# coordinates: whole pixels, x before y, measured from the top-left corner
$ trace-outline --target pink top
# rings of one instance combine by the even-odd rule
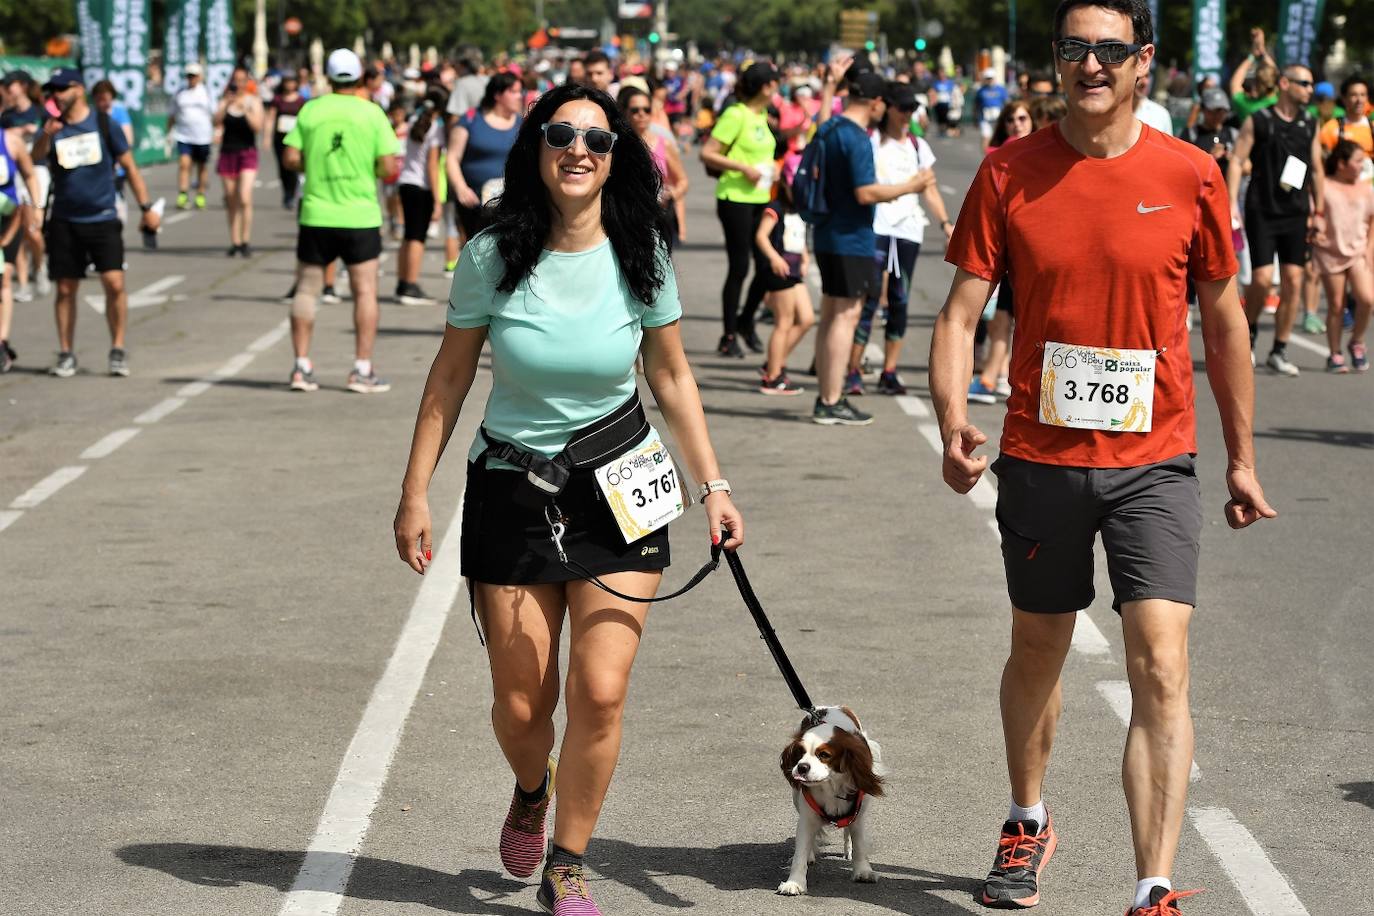
[[[668,175],[665,141],[662,136],[655,135],[655,140],[654,145],[650,147],[651,156],[654,162],[663,178],[667,179]]]
[[[1314,244],[1314,255],[1318,266],[1324,273],[1342,273],[1352,268],[1366,255],[1370,220],[1374,217],[1374,188],[1364,182],[1349,184],[1330,179],[1326,180],[1325,240]]]

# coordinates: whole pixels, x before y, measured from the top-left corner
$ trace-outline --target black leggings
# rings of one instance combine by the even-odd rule
[[[743,311],[739,310],[739,299],[745,278],[748,274],[754,248],[754,236],[766,205],[743,203],[717,199],[717,212],[723,231],[728,262],[727,276],[722,291],[723,332],[727,335],[734,335],[741,324],[747,328],[752,326],[755,313],[767,292],[764,278],[756,268]]]
[[[299,185],[300,173],[285,168],[282,163],[285,146],[283,141],[286,135],[279,132],[274,134],[273,147],[277,161],[283,202],[284,204],[295,200]]]

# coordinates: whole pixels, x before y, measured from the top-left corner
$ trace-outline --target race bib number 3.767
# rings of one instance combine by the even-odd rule
[[[628,545],[663,527],[683,514],[685,507],[682,485],[668,449],[657,439],[641,448],[626,454],[596,469],[594,475]]]
[[[1075,345],[1045,341],[1042,366],[1039,421],[1046,425],[1113,432],[1148,432],[1152,429],[1156,354],[1155,350],[1119,349]]]

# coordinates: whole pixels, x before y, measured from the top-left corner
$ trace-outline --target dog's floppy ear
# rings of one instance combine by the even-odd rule
[[[847,773],[857,788],[866,794],[874,796],[884,795],[883,777],[876,772],[873,754],[867,742],[863,737],[841,730],[837,730],[828,743],[837,753],[840,759],[836,762],[835,768]]]
[[[780,756],[780,767],[786,781],[794,787],[800,785],[793,775],[792,770],[806,753],[799,738],[795,738],[789,743]]]

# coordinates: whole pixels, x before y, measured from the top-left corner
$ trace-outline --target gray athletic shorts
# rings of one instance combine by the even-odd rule
[[[999,481],[997,511],[1009,596],[1014,607],[1033,613],[1068,613],[1088,608],[1094,600],[1094,539],[1101,532],[1117,613],[1126,602],[1155,597],[1195,606],[1202,515],[1200,491],[1193,455],[1184,454],[1168,460],[1139,467],[1107,469],[1047,465],[1002,455],[991,466]]]

